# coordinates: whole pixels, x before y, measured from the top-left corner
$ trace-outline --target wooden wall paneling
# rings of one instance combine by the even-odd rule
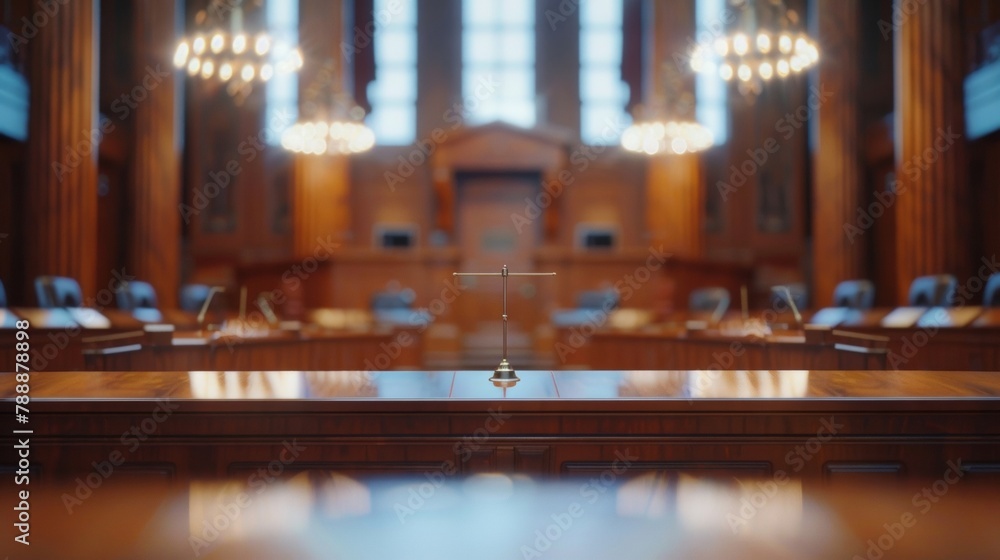
[[[973,271],[971,255],[968,210],[970,206],[963,105],[964,51],[960,1],[942,0],[915,11],[895,34],[896,116],[896,177],[899,182],[896,270],[897,274],[897,304],[904,304],[911,281],[921,275],[948,273],[955,275],[961,284]],[[903,0],[895,0],[894,7],[902,10]]]
[[[654,243],[665,243],[666,250],[678,256],[698,258],[704,254],[705,232],[705,211],[704,182],[701,170],[701,156],[688,154],[680,156],[663,154],[648,158],[646,192],[646,228]],[[695,36],[695,2],[685,1],[669,5],[653,3],[646,6],[652,32],[652,37],[646,55],[646,71],[650,77],[647,84],[647,102],[651,107],[664,106],[668,108],[670,118],[694,118],[694,77],[683,64],[684,57],[676,54],[685,52],[690,48],[686,39]]]
[[[27,224],[25,239],[31,239],[31,250],[26,252],[22,273],[28,286],[36,276],[50,274],[69,276],[79,281],[85,297],[93,297],[97,291],[96,255],[97,249],[97,153],[100,128],[98,118],[97,78],[98,40],[98,1],[82,0],[64,5],[38,33],[28,46],[30,95],[29,130],[26,177],[27,181],[27,212],[31,217]]]
[[[858,210],[867,206],[862,190],[866,185],[861,166],[858,96],[860,43],[858,29],[861,14],[858,1],[828,2],[813,0],[810,5],[818,32],[818,41],[823,50],[814,85],[831,94],[819,107],[814,117],[819,142],[814,146],[812,183],[813,193],[813,302],[818,308],[832,301],[834,288],[840,281],[867,277],[865,252],[867,237],[858,224]]]
[[[144,100],[136,104],[134,115],[134,138],[129,180],[130,206],[127,244],[129,272],[139,280],[150,282],[156,290],[160,306],[171,309],[177,306],[179,293],[181,221],[177,206],[181,199],[180,170],[180,133],[177,129],[180,107],[178,79],[183,80],[183,75],[174,73],[172,57],[182,19],[180,3],[175,0],[141,0],[134,5],[134,44],[135,60],[132,75],[143,92]]]

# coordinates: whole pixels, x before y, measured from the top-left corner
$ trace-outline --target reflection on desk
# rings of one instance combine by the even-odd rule
[[[1000,556],[1000,540],[995,537],[995,508],[1000,492],[945,474],[938,481],[892,486],[813,489],[779,476],[756,479],[701,479],[682,473],[632,473],[624,464],[591,477],[556,483],[498,474],[462,477],[433,472],[406,478],[354,478],[331,472],[292,471],[294,463],[286,471],[253,471],[233,482],[198,482],[176,487],[143,487],[111,481],[68,511],[62,500],[74,489],[57,487],[33,489],[31,546],[18,551],[25,558],[141,558],[145,560],[209,558],[214,559],[410,559],[419,560],[543,558],[564,559],[809,559],[813,560],[887,557],[914,559],[994,559]]]

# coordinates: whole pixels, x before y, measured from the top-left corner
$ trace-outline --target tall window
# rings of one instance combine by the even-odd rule
[[[467,122],[474,125],[499,119],[523,127],[533,127],[537,121],[535,82],[535,4],[533,0],[462,0],[462,79],[463,101]]]
[[[281,136],[285,129],[294,124],[298,116],[298,74],[293,72],[277,72],[273,78],[266,83],[266,102],[265,139],[270,145],[280,145]],[[288,45],[298,45],[299,0],[268,0],[265,4],[265,16],[269,33],[273,40]],[[272,62],[288,55],[287,51],[280,52],[273,48],[271,56],[275,58]]]
[[[714,145],[724,144],[728,136],[727,83],[719,76],[718,72],[701,72],[696,75],[696,119],[712,132]],[[726,9],[726,0],[696,0],[696,14],[697,40],[701,43],[713,44],[715,39],[722,36],[725,32]]]
[[[416,136],[417,60],[417,39],[416,35],[417,17],[416,0],[374,0],[374,16],[376,27],[374,35],[376,78],[368,87],[368,99],[372,109],[366,119],[367,124],[373,131],[379,145],[405,145],[413,142]]]
[[[621,79],[623,1],[619,0],[580,0],[580,88],[581,110],[581,139],[584,144],[593,145],[616,144],[619,140],[620,134],[631,120],[625,109],[629,93],[628,87]]]

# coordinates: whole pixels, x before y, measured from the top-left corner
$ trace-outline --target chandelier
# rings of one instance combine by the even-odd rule
[[[297,73],[303,65],[302,52],[294,45],[275,39],[265,32],[251,33],[244,29],[243,22],[242,0],[230,0],[217,7],[213,2],[208,11],[200,10],[194,19],[198,31],[182,39],[176,48],[173,61],[176,68],[185,69],[189,76],[202,78],[206,80],[215,79],[227,84],[228,92],[233,95],[240,91],[247,92],[254,82],[266,82],[272,79],[275,75]]]
[[[692,70],[699,73],[715,73],[725,81],[737,80],[742,94],[759,93],[763,83],[775,78],[783,78],[800,73],[816,64],[820,58],[817,44],[805,33],[795,28],[800,24],[798,13],[786,8],[782,0],[732,0],[733,6],[740,9],[739,18],[734,30],[731,34],[700,43],[692,50],[690,62]]]
[[[665,93],[653,106],[638,106],[635,111],[636,119],[622,134],[621,144],[624,149],[634,152],[654,155],[662,153],[679,155],[700,152],[712,146],[714,141],[711,131],[696,121],[683,116],[693,113],[695,101],[693,95],[685,87],[685,79],[672,64],[666,63],[661,66]]]
[[[287,129],[282,136],[282,145],[285,149],[300,153],[317,155],[328,154],[340,154],[344,155],[364,152],[373,147],[375,140],[374,133],[363,122],[343,119],[333,119],[298,122]]]
[[[328,60],[315,79],[313,83],[304,93],[303,111],[312,117],[306,120],[295,123],[282,134],[282,146],[289,151],[311,155],[334,154],[347,155],[364,152],[372,148],[375,142],[375,136],[372,130],[363,123],[365,112],[355,101],[352,95],[344,91],[341,81],[342,78],[333,60]]]

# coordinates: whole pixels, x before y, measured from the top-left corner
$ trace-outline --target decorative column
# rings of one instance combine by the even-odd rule
[[[657,245],[662,244],[665,251],[674,255],[695,258],[704,256],[704,218],[705,210],[701,156],[689,154],[679,156],[661,154],[649,157],[647,172],[647,227]],[[689,45],[686,38],[695,36],[695,3],[691,1],[671,3],[650,2],[646,5],[647,19],[644,44],[646,65],[644,70],[650,78],[646,84],[646,102],[653,104],[660,102],[672,107],[688,105],[689,113],[671,116],[694,118],[694,80],[687,66]],[[666,98],[677,94],[668,90],[667,79],[683,82],[675,89],[690,98],[685,102]]]
[[[101,132],[98,121],[97,70],[99,0],[76,0],[49,3],[52,14],[34,4],[39,31],[23,48],[28,48],[30,99],[26,176],[27,221],[24,272],[28,285],[39,275],[59,275],[73,277],[80,283],[85,298],[95,296],[97,239],[97,155]]]
[[[972,271],[969,226],[972,217],[969,196],[963,102],[963,83],[965,71],[964,48],[967,38],[962,32],[962,8],[959,0],[940,0],[920,4],[914,11],[906,0],[894,0],[894,12],[907,14],[895,31],[895,126],[897,197],[897,282],[900,304],[904,304],[913,278],[926,274],[951,273],[962,283]]]
[[[859,0],[840,0],[836,1],[812,0],[810,10],[813,15],[818,42],[824,47],[817,71],[816,88],[831,94],[819,109],[816,117],[818,142],[813,157],[813,252],[814,303],[817,308],[830,305],[835,287],[840,281],[866,277],[865,258],[868,241],[863,233],[849,228],[856,223],[858,209],[868,207],[863,192],[864,184],[859,145],[858,85],[860,57],[859,46]]]
[[[345,155],[312,155],[295,153],[292,187],[293,258],[305,258],[311,256],[317,247],[317,239],[341,239],[350,229],[350,161]],[[341,85],[343,91],[350,91],[345,70],[350,65],[349,50],[342,49],[342,42],[345,36],[344,2],[338,0],[302,0],[300,6],[300,43],[303,47],[306,65],[300,73],[300,118],[313,118],[330,103],[329,92]],[[344,45],[353,45],[351,38],[344,41]]]
[[[172,53],[178,38],[178,29],[182,21],[177,0],[138,0],[134,5],[135,66],[133,77],[145,100],[136,103],[133,116],[135,134],[130,169],[130,214],[127,271],[138,279],[150,282],[156,290],[161,308],[176,308],[179,288],[181,227],[178,206],[180,198],[180,146],[178,85],[172,62]]]

